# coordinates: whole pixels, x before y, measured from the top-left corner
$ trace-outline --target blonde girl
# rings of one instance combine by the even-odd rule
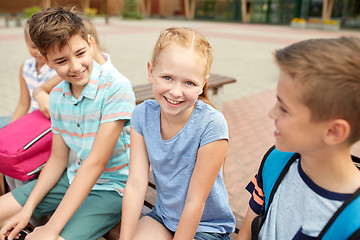
[[[235,230],[235,220],[228,202],[227,192],[223,181],[221,168],[225,159],[228,146],[228,129],[226,121],[222,113],[209,105],[206,95],[206,86],[213,57],[210,45],[200,33],[186,28],[169,28],[162,32],[154,48],[152,59],[148,64],[148,80],[153,86],[153,93],[156,100],[148,100],[138,106],[132,115],[131,124],[130,171],[124,194],[123,211],[120,239],[154,239],[158,240],[167,239],[229,239],[229,234]],[[150,165],[153,171],[158,197],[153,211],[139,220],[147,185]]]

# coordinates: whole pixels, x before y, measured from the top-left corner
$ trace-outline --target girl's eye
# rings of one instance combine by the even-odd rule
[[[190,81],[186,81],[185,84],[193,86],[196,85],[194,83]]]
[[[169,76],[164,76],[163,78],[167,80],[171,80],[171,77]]]

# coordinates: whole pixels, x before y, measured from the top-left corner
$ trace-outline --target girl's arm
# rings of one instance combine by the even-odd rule
[[[11,122],[12,122],[27,114],[28,111],[30,106],[30,100],[31,102],[30,96],[25,80],[23,76],[22,71],[24,65],[22,65],[20,69],[19,77],[20,85],[20,94],[18,103],[13,115]]]
[[[44,83],[40,86],[34,89],[33,94],[32,94],[34,98],[37,102],[39,106],[39,110],[48,118],[50,118],[49,103],[49,95],[52,89],[63,80],[57,75],[56,75]]]
[[[148,156],[143,136],[138,133],[131,127],[130,136],[131,141],[130,150],[130,170],[128,180],[126,184],[124,195],[122,210],[122,216],[121,227],[120,240],[133,239],[137,224],[139,220],[143,204],[148,183],[149,163]]]
[[[90,153],[87,159],[83,163],[77,172],[73,181],[70,185],[63,199],[50,219],[40,231],[33,232],[30,239],[47,239],[50,232],[52,236],[58,236],[66,224],[85,199],[103,172],[112,154],[113,150],[125,124],[125,120],[119,120],[101,124],[99,128]]]
[[[56,184],[60,178],[67,165],[69,150],[62,137],[58,134],[53,134],[52,149],[50,157],[41,172],[35,186],[21,211],[6,221],[2,229],[1,228],[2,233],[9,231],[9,239],[13,239],[27,224],[33,212],[36,207],[44,197],[52,188]]]
[[[226,156],[228,145],[228,141],[224,139],[222,140],[218,140],[203,146],[198,150],[198,154],[194,170],[190,182],[185,204],[174,238],[176,240],[193,239],[199,224],[208,195],[216,179]]]
[[[250,240],[251,238],[251,225],[254,218],[258,216],[249,206],[242,226],[237,236],[236,240]]]

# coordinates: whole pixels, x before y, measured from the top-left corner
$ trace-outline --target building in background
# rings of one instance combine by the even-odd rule
[[[86,12],[87,9],[95,10],[97,14],[104,14],[107,16],[115,16],[121,14],[124,9],[124,5],[130,2],[137,3],[138,10],[146,17],[170,17],[177,16],[184,17],[188,19],[203,19],[223,21],[230,21],[256,23],[283,24],[289,24],[293,18],[299,18],[307,20],[311,19],[334,20],[338,21],[342,27],[356,28],[360,28],[360,0],[11,0],[0,0],[0,13],[14,14],[25,11],[24,9],[36,5],[42,8],[59,5],[63,6],[74,5]]]

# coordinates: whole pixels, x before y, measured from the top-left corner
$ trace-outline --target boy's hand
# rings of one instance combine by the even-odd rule
[[[34,231],[30,233],[30,234],[26,236],[25,240],[55,240],[59,239],[59,234],[56,233],[49,228],[48,229],[47,225],[43,225],[45,226],[40,226],[34,229]]]
[[[0,240],[4,240],[7,235],[7,240],[10,240],[17,239],[18,235],[19,232],[26,227],[31,217],[32,212],[28,213],[23,209],[18,213],[16,214],[12,217],[5,221],[3,226],[0,231]]]
[[[47,118],[50,118],[49,103],[49,94],[42,90],[39,90],[34,97],[37,102],[38,103],[40,112],[44,114]]]

